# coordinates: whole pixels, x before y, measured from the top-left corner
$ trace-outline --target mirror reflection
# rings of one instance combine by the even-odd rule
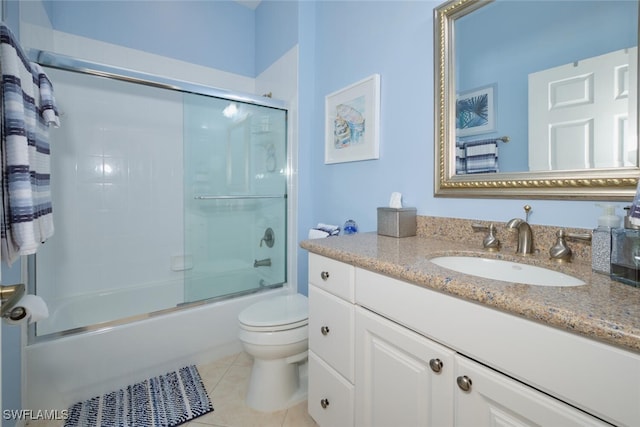
[[[454,20],[455,43],[452,47],[454,70],[449,70],[455,89],[455,121],[455,175],[600,169],[638,167],[637,131],[637,67],[638,1],[550,1],[496,0]]]

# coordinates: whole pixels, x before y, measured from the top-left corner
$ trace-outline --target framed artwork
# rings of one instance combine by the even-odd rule
[[[496,128],[496,106],[495,99],[496,85],[495,84],[463,92],[457,95],[456,104],[456,137],[462,137],[493,132]]]
[[[379,130],[380,108],[380,77],[377,73],[367,78],[326,96],[325,101],[325,164],[348,162],[375,159],[379,159]]]

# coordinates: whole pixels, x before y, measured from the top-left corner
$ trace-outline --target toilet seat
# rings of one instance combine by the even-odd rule
[[[308,307],[307,298],[300,294],[292,294],[274,297],[257,303],[243,310],[239,315],[240,327],[248,331],[265,332],[271,332],[288,330],[302,327],[308,324]]]

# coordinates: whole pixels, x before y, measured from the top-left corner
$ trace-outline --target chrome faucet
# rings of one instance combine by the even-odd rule
[[[524,209],[526,214],[526,220],[518,218],[514,218],[507,222],[507,227],[511,229],[517,228],[518,232],[518,237],[516,253],[522,255],[533,254],[533,237],[531,228],[528,222],[528,218],[531,208],[529,205],[525,205]]]
[[[271,259],[269,258],[265,258],[267,259],[258,260],[254,260],[254,268],[261,267],[270,267],[271,265]]]

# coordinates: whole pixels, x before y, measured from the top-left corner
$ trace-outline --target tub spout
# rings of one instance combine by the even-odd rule
[[[271,265],[271,259],[269,258],[265,258],[267,259],[258,260],[254,260],[254,268],[261,267],[270,267]]]

